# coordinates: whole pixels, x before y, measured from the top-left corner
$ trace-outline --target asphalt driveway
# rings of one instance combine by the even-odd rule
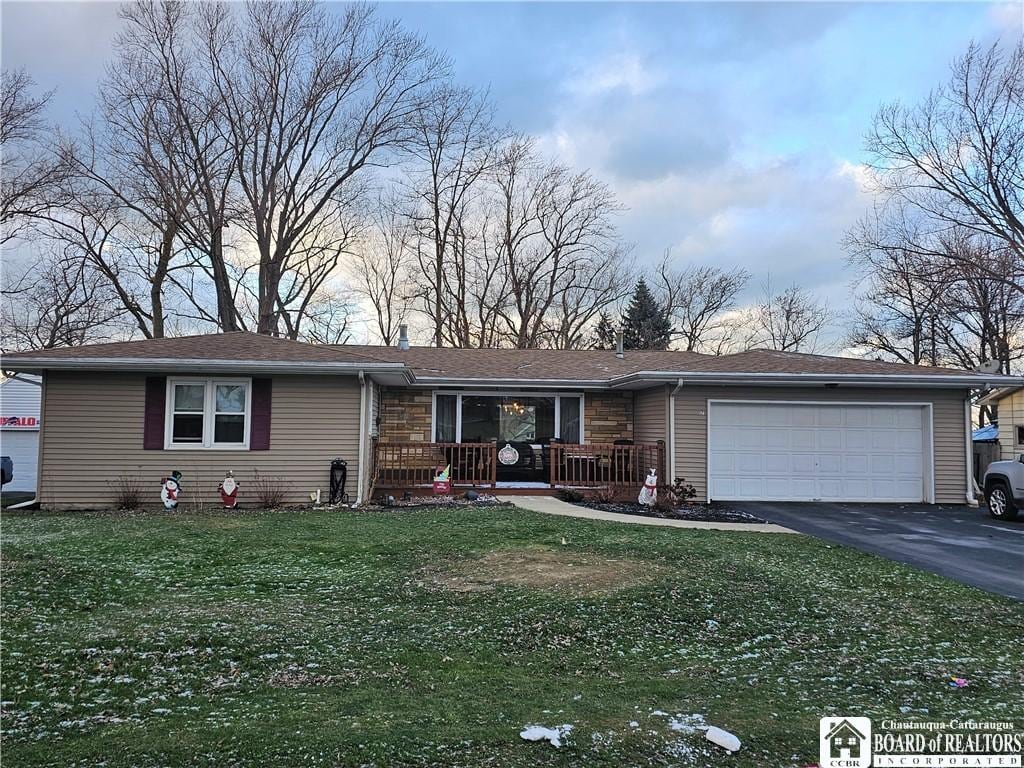
[[[984,507],[975,510],[965,506],[762,502],[730,502],[730,506],[806,534],[912,565],[975,587],[1024,601],[1024,518],[1014,522],[999,522],[989,517]]]

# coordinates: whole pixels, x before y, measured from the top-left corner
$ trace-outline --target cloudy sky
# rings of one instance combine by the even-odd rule
[[[678,261],[743,266],[755,274],[751,297],[769,273],[778,288],[795,281],[815,290],[839,310],[849,304],[849,279],[839,242],[843,233],[871,204],[864,186],[862,138],[879,103],[891,100],[916,101],[945,79],[950,61],[972,41],[1010,40],[1024,32],[1024,0],[1011,3],[808,3],[405,3],[384,3],[381,14],[398,17],[452,57],[460,81],[490,88],[502,118],[515,128],[538,135],[546,148],[580,168],[588,168],[612,186],[628,209],[619,222],[624,238],[635,243],[639,264],[655,261],[667,247]],[[64,122],[89,109],[118,24],[116,3],[5,3],[2,8],[3,66],[25,66],[43,88],[56,88],[51,117]]]

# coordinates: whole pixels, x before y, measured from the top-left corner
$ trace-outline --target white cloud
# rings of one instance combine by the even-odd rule
[[[622,89],[632,95],[642,95],[651,91],[664,81],[664,75],[653,69],[638,54],[625,52],[609,55],[583,65],[576,74],[567,78],[563,85],[569,93],[584,96],[592,96]]]

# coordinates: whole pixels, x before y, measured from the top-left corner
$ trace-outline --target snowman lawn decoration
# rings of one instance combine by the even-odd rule
[[[237,495],[239,487],[233,476],[233,471],[228,470],[224,478],[218,487],[219,492],[225,509],[234,509],[237,505]]]
[[[651,468],[644,484],[639,493],[638,502],[642,505],[650,507],[656,503],[657,497],[657,479],[656,470]]]
[[[172,510],[177,507],[181,490],[180,478],[183,477],[179,471],[175,470],[169,476],[162,479],[161,499],[164,505],[167,510]]]

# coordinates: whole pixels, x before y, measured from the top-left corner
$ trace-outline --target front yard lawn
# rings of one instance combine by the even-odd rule
[[[833,714],[937,720],[952,718],[1012,719],[1024,712],[1024,606],[894,563],[801,536],[653,528],[544,516],[506,507],[413,511],[119,516],[4,516],[2,524],[2,743],[5,765],[554,765],[801,765],[817,761],[818,717]],[[744,747],[731,756],[683,726],[694,714],[739,736]],[[526,725],[573,726],[561,747],[523,741],[518,734]],[[951,675],[970,679],[965,689],[947,686]]]

